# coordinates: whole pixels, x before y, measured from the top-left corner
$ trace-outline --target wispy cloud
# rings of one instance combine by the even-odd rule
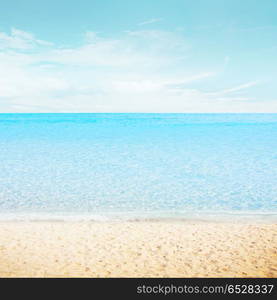
[[[105,38],[92,31],[85,33],[85,41],[83,45],[74,47],[61,48],[57,45],[37,39],[33,34],[16,29],[12,29],[10,34],[0,32],[0,112],[225,112],[256,111],[262,107],[260,102],[251,101],[251,97],[235,93],[259,84],[259,81],[251,81],[212,93],[205,92],[200,88],[202,83],[222,75],[213,69],[209,70],[194,67],[186,60],[182,58],[188,54],[189,45],[181,33],[153,30],[141,30],[125,32],[115,38]],[[267,105],[271,111],[277,106],[273,102]]]
[[[242,90],[247,89],[254,86],[258,85],[261,82],[257,80],[255,81],[253,81],[242,84],[239,85],[234,87],[225,89],[211,94],[218,94],[223,95],[232,93],[237,92]]]
[[[113,87],[117,90],[123,92],[130,92],[134,91],[142,93],[149,92],[149,91],[154,92],[156,91],[167,92],[173,91],[178,89],[180,90],[186,89],[188,84],[192,82],[215,75],[212,73],[202,73],[200,74],[192,75],[188,77],[181,78],[172,76],[172,75],[168,78],[149,78],[137,80],[121,80],[113,81]]]
[[[41,40],[35,38],[33,34],[20,30],[13,28],[12,27],[10,35],[3,32],[0,32],[0,49],[16,49],[23,50],[30,49],[36,46],[50,46],[53,44],[52,43]]]
[[[153,18],[149,20],[147,20],[137,24],[138,26],[142,26],[150,24],[155,23],[162,21],[162,18]]]

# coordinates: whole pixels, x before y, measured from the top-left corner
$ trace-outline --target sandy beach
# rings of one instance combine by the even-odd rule
[[[6,222],[0,222],[0,277],[7,277],[277,277],[277,224],[241,224],[201,222],[153,221],[127,222]]]

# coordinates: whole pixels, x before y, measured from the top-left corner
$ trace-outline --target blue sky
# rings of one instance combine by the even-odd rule
[[[138,1],[122,0],[37,1],[33,0],[7,0],[1,2],[0,19],[0,112],[277,112],[277,0],[224,0],[142,0]]]

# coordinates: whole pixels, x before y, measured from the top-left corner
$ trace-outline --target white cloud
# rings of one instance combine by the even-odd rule
[[[117,67],[121,68],[130,67],[141,69],[147,67],[159,67],[173,63],[179,59],[183,59],[184,53],[187,47],[186,43],[176,34],[170,32],[150,30],[152,31],[126,31],[119,39],[107,38],[101,38],[94,32],[86,32],[85,37],[86,43],[80,47],[74,48],[53,49],[44,55],[43,59],[58,63],[69,65],[82,66]]]
[[[178,78],[180,77],[160,78],[147,79],[135,80],[124,80],[116,81],[112,82],[114,89],[121,92],[136,92],[143,93],[151,91],[151,92],[158,91],[167,91],[180,89],[179,90],[187,89],[187,84],[204,78],[209,77],[215,75],[212,73],[200,73],[202,74],[193,75],[188,77]]]
[[[13,28],[12,27],[10,35],[7,34],[3,32],[0,32],[0,49],[14,49],[23,50],[30,49],[36,46],[50,46],[53,44],[51,43],[37,39],[30,33]]]
[[[240,91],[248,88],[251,87],[258,85],[260,83],[257,79],[256,81],[253,81],[242,84],[239,85],[234,87],[225,89],[214,93],[209,93],[212,95],[224,95]]]
[[[136,25],[141,26],[142,26],[158,22],[162,21],[162,19],[160,18],[153,18],[149,20],[147,20],[145,21],[138,24]]]
[[[247,82],[234,87],[223,89],[213,93],[202,91],[200,83],[223,75],[212,70],[194,70],[188,63],[187,59],[190,46],[180,33],[166,31],[148,30],[128,31],[122,33],[118,38],[103,38],[97,33],[90,31],[85,33],[85,43],[78,47],[59,48],[50,43],[36,39],[32,34],[13,28],[10,35],[0,31],[0,112],[228,112],[277,111],[275,101],[268,101],[266,106],[261,105],[258,101],[254,101],[250,96],[237,94],[238,91],[249,89],[259,83],[258,81]]]

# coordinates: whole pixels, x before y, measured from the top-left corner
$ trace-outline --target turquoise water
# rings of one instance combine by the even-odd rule
[[[84,216],[94,218],[108,218],[117,216],[135,218],[170,216],[184,217],[232,214],[255,215],[277,215],[277,114],[0,114],[0,215],[5,216]]]

